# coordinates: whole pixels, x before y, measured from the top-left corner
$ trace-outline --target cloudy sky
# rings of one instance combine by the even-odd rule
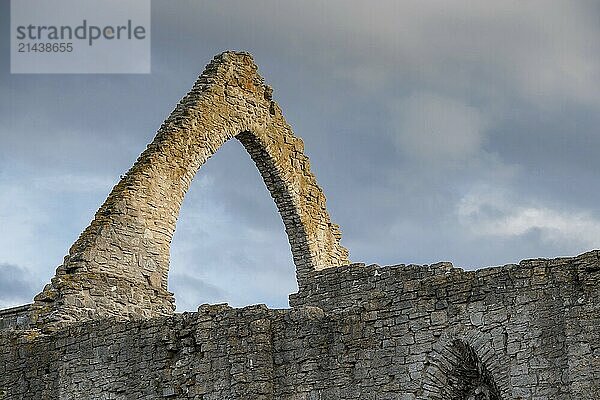
[[[302,137],[315,174],[326,194],[332,219],[342,226],[343,240],[353,261],[379,264],[451,262],[466,269],[517,262],[525,258],[574,255],[600,246],[600,3],[593,1],[327,1],[240,1],[152,0],[152,74],[140,75],[11,75],[9,57],[9,1],[0,0],[0,138],[0,308],[27,303],[49,280],[65,254],[124,171],[128,169],[213,55],[227,49],[250,51],[297,135]],[[288,293],[296,290],[294,267],[281,219],[256,169],[240,143],[231,140],[199,171],[185,200],[173,242],[170,288],[175,294],[179,310],[192,310],[204,302],[227,302],[236,306],[257,303],[286,308]]]

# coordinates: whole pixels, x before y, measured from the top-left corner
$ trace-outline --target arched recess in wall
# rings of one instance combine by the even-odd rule
[[[435,399],[444,400],[505,400],[509,399],[502,391],[489,365],[480,358],[473,346],[463,339],[454,339],[438,345],[427,359],[419,400],[431,400]]]
[[[315,270],[348,264],[348,251],[340,244],[341,234],[338,226],[330,220],[324,195],[313,174],[301,139],[295,136],[278,106],[272,99],[272,89],[264,83],[251,56],[246,53],[226,52],[215,57],[158,131],[156,137],[112,191],[92,222],[71,248],[52,280],[35,299],[32,316],[36,324],[47,328],[56,324],[101,317],[140,318],[172,314],[174,307],[173,295],[167,290],[170,245],[183,199],[196,172],[224,143],[235,137],[242,143],[256,164],[282,216],[293,256],[299,287]]]
[[[471,346],[461,340],[454,340],[437,362],[432,362],[426,370],[423,399],[466,400],[501,400],[500,393],[494,380],[487,368],[479,358]]]

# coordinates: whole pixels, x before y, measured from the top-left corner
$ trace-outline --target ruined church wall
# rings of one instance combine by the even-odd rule
[[[29,303],[28,305],[24,305],[1,310],[0,311],[0,330],[12,328],[17,328],[27,326],[30,324],[30,318],[31,306]]]
[[[594,399],[600,388],[600,349],[598,287],[600,280],[600,264],[598,251],[570,259],[532,260],[515,265],[465,272],[442,263],[434,266],[353,266],[318,272],[291,298],[292,310],[271,310],[259,305],[237,310],[226,306],[202,306],[198,312],[140,321],[121,322],[108,320],[76,324],[47,336],[36,331],[6,330],[0,332],[0,396],[5,399],[302,399],[446,399],[457,393],[451,387],[468,388],[464,381],[457,382],[468,353],[472,350],[490,385],[501,399]]]
[[[182,202],[195,174],[224,143],[234,138],[240,141],[255,163],[282,217],[299,280],[309,271],[348,263],[348,251],[340,243],[341,234],[338,226],[332,222],[327,211],[325,197],[313,173],[301,139],[295,135],[273,98],[273,90],[258,73],[258,68],[249,53],[225,52],[214,58],[159,129],[153,141],[113,189],[89,225],[72,246],[49,284],[33,300],[31,319],[40,328],[50,332],[72,322],[111,317],[122,319],[171,315],[174,310],[174,298],[167,288],[171,241]]]
[[[338,267],[348,262],[348,252],[341,244],[339,227],[330,220],[324,196],[310,168],[301,140],[295,136],[248,53],[227,52],[216,56],[162,126],[155,139],[117,185],[72,248],[52,280],[30,305],[0,311],[0,399],[103,399],[108,400],[185,399],[384,400],[463,399],[467,400],[546,399],[597,399],[600,392],[600,352],[599,251],[593,251],[574,258],[524,261],[518,264],[466,272],[445,262],[429,266],[400,265],[384,267],[360,264]],[[289,297],[292,309],[272,310],[260,305],[234,309],[224,305],[202,306],[197,312],[172,315],[173,297],[167,290],[169,248],[180,205],[195,172],[227,141],[236,137],[252,157],[280,213],[289,239],[300,290]]]
[[[487,367],[505,398],[593,398],[600,387],[600,313],[599,293],[600,273],[599,251],[593,251],[574,258],[525,260],[518,264],[465,272],[445,262],[427,267],[399,265],[381,268],[375,265],[345,267],[344,271],[319,271],[301,285],[299,293],[290,296],[291,306],[311,305],[320,307],[330,314],[355,310],[363,319],[376,321],[375,335],[384,343],[393,336],[393,347],[410,349],[404,359],[410,367],[413,378],[427,384],[435,385],[438,380],[433,375],[447,372],[448,366],[439,361],[452,341],[460,340],[470,344]],[[435,398],[432,390],[428,398]]]

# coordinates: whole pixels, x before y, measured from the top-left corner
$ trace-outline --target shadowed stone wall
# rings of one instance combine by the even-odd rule
[[[458,400],[559,399],[596,399],[600,388],[600,292],[600,253],[595,251],[573,258],[524,261],[518,264],[466,272],[444,263],[430,266],[366,266],[358,264],[311,273],[311,284],[292,297],[293,309],[274,311],[258,305],[236,310],[225,305],[201,306],[197,312],[137,321],[100,320],[74,324],[46,336],[38,331],[0,330],[0,391],[6,399],[282,399],[297,400],[338,399]]]
[[[421,399],[465,399],[469,397],[454,396],[457,380],[469,375],[460,369],[478,370],[480,384],[493,379],[496,391],[502,399],[567,399],[576,398],[595,399],[600,386],[600,252],[593,251],[574,258],[527,260],[517,264],[465,272],[445,262],[425,267],[400,265],[381,268],[377,266],[350,266],[337,270],[316,272],[299,293],[290,296],[290,305],[297,307],[307,305],[316,306],[333,315],[358,309],[363,317],[375,323],[374,333],[380,332],[379,337],[398,336],[388,343],[391,348],[399,348],[406,363],[404,374],[421,385]]]
[[[272,97],[272,89],[266,86],[249,54],[228,52],[216,56],[159,130],[154,140],[142,154],[134,165],[114,188],[90,225],[71,248],[52,281],[35,299],[32,317],[39,327],[49,330],[65,323],[103,317],[140,318],[173,314],[174,298],[167,290],[170,245],[182,201],[196,172],[225,142],[235,137],[243,144],[256,164],[281,214],[289,240],[299,282],[313,270],[348,264],[348,251],[338,243],[341,237],[338,226],[332,223],[326,209],[325,198],[310,169],[309,160],[304,154],[303,141],[295,136]]]

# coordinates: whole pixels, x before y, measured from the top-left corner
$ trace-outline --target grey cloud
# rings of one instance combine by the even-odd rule
[[[463,161],[481,151],[487,122],[477,109],[450,98],[445,98],[427,93],[418,93],[399,103],[392,111],[396,120],[394,125],[399,128],[393,132],[399,149],[405,156],[425,159],[429,163],[440,163],[444,164]]]
[[[508,85],[537,101],[559,95],[574,99],[597,102],[598,96],[590,85],[599,79],[598,42],[589,39],[598,36],[597,10],[585,2],[535,1],[525,4],[515,1],[484,3],[435,1],[426,3],[415,1],[381,1],[376,4],[344,1],[282,3],[274,1],[231,2],[214,3],[196,2],[178,3],[186,13],[173,12],[173,3],[158,2],[156,6],[161,11],[159,20],[171,30],[189,35],[197,34],[200,40],[208,35],[211,44],[220,31],[224,44],[246,45],[260,53],[281,54],[286,58],[322,70],[336,66],[333,72],[367,87],[385,88],[394,77],[436,84],[439,89],[461,90],[473,82],[488,84],[474,89],[489,94]]]
[[[216,286],[206,282],[194,276],[178,273],[171,273],[169,278],[170,282],[170,290],[174,291],[176,296],[178,311],[194,311],[197,306],[204,303],[213,303],[224,302],[227,297],[227,292]]]
[[[29,271],[16,265],[5,263],[0,263],[0,306],[1,308],[19,305],[31,302],[32,294],[35,290],[39,290]]]

